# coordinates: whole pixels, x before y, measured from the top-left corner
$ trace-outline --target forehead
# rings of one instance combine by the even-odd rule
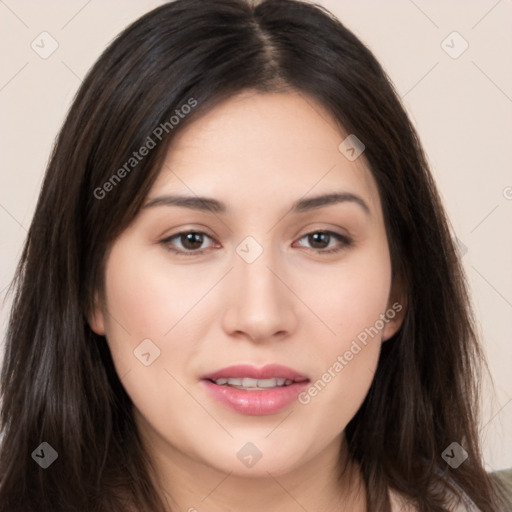
[[[295,92],[277,93],[264,93],[247,91],[222,102],[178,132],[169,147],[163,167],[150,195],[166,192],[178,192],[224,198],[232,202],[266,198],[264,205],[269,208],[274,202],[295,201],[300,197],[335,191],[353,193],[364,196],[365,200],[376,209],[380,208],[376,184],[363,156],[350,162],[339,149],[339,145],[348,135],[330,114],[312,98]]]

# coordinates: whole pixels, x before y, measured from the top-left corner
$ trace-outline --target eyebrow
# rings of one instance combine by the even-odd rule
[[[223,213],[227,211],[226,205],[215,199],[205,197],[193,196],[166,195],[162,196],[159,196],[149,201],[143,208],[148,208],[158,206],[177,206],[202,211],[208,211],[216,213]]]
[[[216,213],[224,213],[228,210],[225,204],[213,198],[195,196],[163,195],[150,200],[143,208],[149,208],[159,206],[175,206],[187,208],[200,211],[204,211]],[[371,214],[370,209],[365,201],[360,197],[351,193],[344,192],[342,193],[333,193],[320,195],[308,198],[302,198],[294,203],[290,211],[294,213],[299,213],[339,203],[350,202],[358,205],[369,215]]]
[[[340,203],[349,202],[357,204],[369,215],[371,214],[370,209],[366,202],[360,197],[354,194],[346,192],[341,193],[333,193],[316,196],[309,198],[301,199],[293,204],[291,211],[294,212],[302,212],[327,206]]]

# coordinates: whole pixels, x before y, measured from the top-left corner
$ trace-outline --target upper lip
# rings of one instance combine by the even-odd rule
[[[256,379],[282,378],[298,382],[310,380],[307,376],[295,370],[285,366],[277,364],[271,364],[260,367],[244,364],[239,365],[235,365],[223,368],[213,372],[206,374],[201,377],[204,380],[211,380],[213,381],[222,378],[241,378],[246,377]]]

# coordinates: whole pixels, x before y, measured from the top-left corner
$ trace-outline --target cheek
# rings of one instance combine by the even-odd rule
[[[167,261],[165,252],[150,255],[132,246],[128,248],[119,243],[113,247],[106,268],[106,299],[107,307],[104,313],[107,339],[117,372],[123,378],[123,384],[135,403],[144,405],[144,395],[157,396],[158,392],[174,386],[166,369],[174,372],[173,368],[185,368],[197,350],[208,324],[197,317],[196,306],[215,281],[216,275],[203,275],[201,271],[184,271],[184,267],[171,267]],[[188,330],[184,333],[182,328],[186,325]]]
[[[218,278],[217,273],[207,268],[194,268],[169,264],[165,250],[157,248],[149,254],[145,251],[124,250],[120,245],[113,250],[106,271],[106,296],[110,317],[107,321],[111,332],[119,332],[120,326],[124,327],[124,338],[128,332],[131,338],[141,340],[145,338],[153,338],[168,341],[174,328],[181,322],[194,314],[194,308],[206,295]]]
[[[321,320],[310,334],[315,343],[312,359],[320,370],[315,376],[312,384],[298,402],[318,410],[317,417],[324,417],[320,410],[329,410],[333,432],[341,425],[346,425],[357,411],[363,401],[370,386],[378,363],[383,330],[385,325],[383,317],[387,310],[391,281],[391,266],[386,245],[380,244],[372,251],[360,252],[346,259],[334,272],[325,269],[304,283],[304,294],[307,289],[311,308]]]
[[[198,414],[196,401],[191,400],[187,390],[189,386],[180,372],[189,367],[209,326],[208,320],[197,314],[202,299],[218,278],[215,273],[200,270],[188,271],[178,266],[173,269],[166,261],[166,254],[149,257],[143,252],[137,253],[132,246],[128,249],[119,244],[112,249],[106,270],[106,300],[109,308],[105,313],[107,339],[117,372],[127,393],[138,411],[170,436],[183,436],[183,425],[175,417],[193,417]]]
[[[301,294],[308,299],[308,304],[316,315],[322,319],[331,332],[332,336],[322,336],[328,346],[343,348],[344,344],[377,324],[377,328],[381,332],[383,325],[378,321],[387,308],[391,284],[391,265],[387,245],[384,240],[368,250],[351,253],[337,266],[319,268],[310,274],[303,282]]]

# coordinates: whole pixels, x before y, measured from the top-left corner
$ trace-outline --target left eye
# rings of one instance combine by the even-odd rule
[[[209,240],[210,244],[214,241],[210,236],[202,232],[191,231],[189,232],[183,232],[170,236],[161,242],[169,249],[177,253],[185,254],[190,253],[199,253],[208,248],[209,247],[203,245]]]
[[[351,244],[350,240],[345,236],[329,231],[319,231],[305,234],[298,242],[305,240],[309,246],[305,246],[317,251],[326,253],[336,252]],[[300,246],[304,246],[301,243]]]

